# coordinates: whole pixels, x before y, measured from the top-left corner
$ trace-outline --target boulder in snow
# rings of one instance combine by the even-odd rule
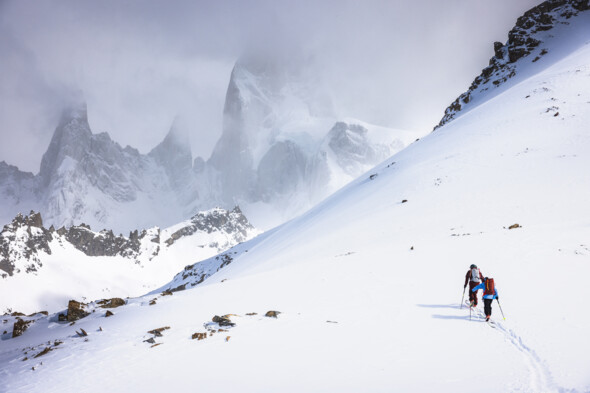
[[[89,312],[83,310],[88,306],[84,303],[78,302],[74,300],[70,300],[68,304],[67,317],[67,322],[73,322],[77,320],[81,319],[89,315]]]

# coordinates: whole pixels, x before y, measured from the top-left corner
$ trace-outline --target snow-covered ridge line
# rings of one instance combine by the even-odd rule
[[[475,78],[468,90],[459,96],[450,106],[446,108],[444,116],[434,130],[446,124],[454,119],[468,107],[475,107],[474,101],[481,101],[481,95],[486,92],[491,92],[503,85],[510,79],[516,76],[519,71],[519,66],[534,55],[530,63],[535,63],[548,54],[551,49],[545,45],[553,36],[546,32],[553,29],[559,25],[569,25],[572,17],[578,16],[580,12],[590,10],[590,0],[548,0],[525,12],[517,21],[515,25],[508,34],[508,41],[504,44],[500,42],[494,42],[494,55],[490,60],[488,66],[483,69],[480,75]]]
[[[95,232],[87,225],[83,224],[67,228],[44,228],[41,214],[33,212],[26,216],[19,215],[0,232],[0,310],[16,310],[27,314],[39,310],[56,311],[70,299],[88,300],[115,296],[120,298],[140,296],[165,284],[187,265],[210,258],[258,235],[260,231],[253,227],[238,206],[230,211],[218,208],[196,214],[192,218],[165,229],[155,228],[132,231],[128,237],[116,235],[110,230]]]
[[[122,235],[115,236],[112,230],[92,231],[89,225],[82,224],[68,228],[62,227],[56,230],[52,225],[48,230],[43,225],[41,214],[32,211],[26,217],[19,213],[10,224],[6,225],[0,233],[0,271],[0,277],[5,278],[22,272],[29,273],[35,272],[43,266],[39,254],[43,252],[50,255],[52,252],[50,244],[55,238],[60,244],[69,243],[89,257],[104,256],[108,257],[119,256],[132,260],[138,264],[156,257],[160,252],[161,247],[170,247],[179,239],[193,235],[198,232],[210,234],[214,232],[222,232],[233,236],[233,241],[228,241],[223,244],[215,242],[214,247],[222,249],[246,240],[254,229],[238,207],[230,211],[218,208],[198,213],[188,220],[162,232],[158,227],[131,232],[127,238]]]

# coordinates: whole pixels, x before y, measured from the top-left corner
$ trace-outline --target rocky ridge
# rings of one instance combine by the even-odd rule
[[[163,239],[163,231],[156,227],[140,231],[131,231],[128,237],[121,235],[116,236],[112,230],[92,231],[89,225],[83,224],[67,228],[63,227],[56,230],[52,225],[48,230],[43,225],[41,214],[32,211],[26,216],[20,214],[0,232],[0,277],[5,278],[21,273],[34,273],[43,266],[41,253],[52,254],[52,247],[63,247],[66,242],[89,257],[100,256],[112,257],[120,256],[133,261],[138,264],[151,260],[159,255],[162,249],[171,247],[180,239],[203,234],[202,242],[220,252],[253,236],[257,232],[237,206],[231,212],[218,208],[203,212],[199,212],[189,220],[176,226],[174,232],[164,231],[165,235]]]
[[[530,61],[535,63],[548,53],[549,49],[543,46],[548,35],[544,33],[561,24],[565,25],[569,24],[568,20],[582,12],[590,9],[590,0],[548,0],[525,12],[517,21],[515,25],[508,34],[508,39],[505,44],[498,42],[494,42],[494,55],[490,60],[488,66],[483,69],[480,75],[475,78],[468,90],[459,96],[450,106],[446,108],[444,116],[434,130],[446,124],[456,118],[459,112],[465,109],[473,100],[479,94],[499,87],[517,74],[519,64],[533,54],[537,55]]]
[[[51,250],[49,244],[53,239],[54,230],[44,229],[41,215],[32,211],[27,217],[19,213],[10,224],[5,225],[0,235],[0,272],[0,276],[4,277],[18,273],[22,269],[27,273],[35,272],[42,267],[42,263],[39,257],[39,252],[44,252],[51,255]],[[17,261],[25,261],[21,269],[17,267]]]

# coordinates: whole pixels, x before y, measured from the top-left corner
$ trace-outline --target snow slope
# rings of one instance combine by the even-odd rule
[[[585,312],[586,289],[581,278],[590,275],[590,133],[590,33],[580,47],[555,64],[527,77],[387,160],[302,216],[231,250],[232,262],[198,286],[166,297],[153,294],[131,300],[107,319],[102,308],[72,325],[57,322],[57,315],[41,316],[21,337],[7,339],[14,317],[4,316],[7,332],[0,343],[0,392],[169,391],[178,390],[264,392],[359,392],[590,392],[590,315]],[[505,319],[495,301],[492,314],[499,327],[491,330],[477,311],[470,320],[468,308],[459,308],[464,276],[470,263],[476,263],[485,275],[495,278]],[[206,332],[214,315],[230,314],[236,325],[203,340],[191,339],[193,333]],[[263,316],[269,309],[283,312],[276,319]],[[41,357],[32,358],[46,347],[55,348]],[[147,331],[170,326],[159,335]],[[82,328],[89,334],[81,338],[74,332]]]
[[[504,43],[494,42],[494,55],[490,60],[488,66],[483,69],[481,74],[475,78],[468,90],[462,94],[445,110],[445,114],[435,129],[453,120],[494,96],[519,83],[533,74],[541,71],[576,50],[586,40],[588,27],[588,11],[590,7],[588,0],[547,0],[526,12],[518,18],[516,24],[508,33],[508,40]],[[567,41],[561,38],[567,35]]]
[[[88,226],[73,227],[68,230],[47,230],[42,225],[40,214],[18,217],[0,233],[0,311],[31,313],[42,311],[57,312],[72,299],[86,301],[104,298],[138,296],[161,286],[170,280],[181,269],[187,265],[206,259],[239,243],[254,237],[261,232],[253,227],[237,208],[231,211],[216,209],[198,213],[190,219],[161,230],[156,227],[140,232],[136,231],[127,238],[120,236],[116,237],[109,231],[93,232]],[[31,223],[35,218],[39,222]]]

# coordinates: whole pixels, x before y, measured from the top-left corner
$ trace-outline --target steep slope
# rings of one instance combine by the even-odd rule
[[[116,236],[109,230],[94,232],[87,224],[57,229],[44,227],[41,214],[32,212],[26,216],[19,215],[0,232],[0,310],[16,310],[27,313],[42,310],[54,312],[72,297],[84,300],[110,296],[120,297],[137,296],[162,285],[185,266],[210,257],[257,235],[259,231],[254,228],[237,206],[231,211],[216,209],[198,213],[190,219],[162,230],[156,226],[146,230],[130,232],[129,237]]]
[[[566,392],[589,392],[590,341],[584,339],[590,328],[590,317],[584,311],[585,287],[574,282],[590,273],[590,205],[589,154],[590,147],[590,30],[583,44],[555,64],[507,89],[389,159],[297,219],[223,254],[231,257],[218,272],[194,288],[165,296],[153,293],[116,309],[112,318],[94,304],[87,307],[95,312],[71,326],[56,316],[4,316],[6,331],[0,349],[0,376],[7,391],[157,391],[181,389],[260,391]],[[478,264],[485,275],[496,278],[503,314],[494,301],[495,330],[481,320],[481,310],[472,314],[459,304],[465,271],[472,262]],[[203,264],[187,267],[169,286],[196,283],[190,273]],[[37,319],[20,338],[9,339],[13,322],[20,328],[30,319]],[[276,318],[263,316],[270,310],[282,312]],[[571,24],[588,22],[578,16]],[[82,329],[89,335],[81,337],[75,333]],[[211,265],[219,256],[202,263]],[[562,36],[564,46],[570,37]]]
[[[508,41],[504,44],[500,42],[494,42],[494,56],[490,59],[489,64],[474,80],[468,90],[462,94],[445,110],[445,114],[435,129],[445,124],[521,81],[539,72],[578,48],[585,41],[589,15],[590,5],[589,0],[548,0],[529,10],[518,19],[514,27],[508,34]],[[558,37],[568,36],[566,43]],[[573,24],[569,24],[572,17],[576,17]],[[585,18],[586,22],[580,21]]]

